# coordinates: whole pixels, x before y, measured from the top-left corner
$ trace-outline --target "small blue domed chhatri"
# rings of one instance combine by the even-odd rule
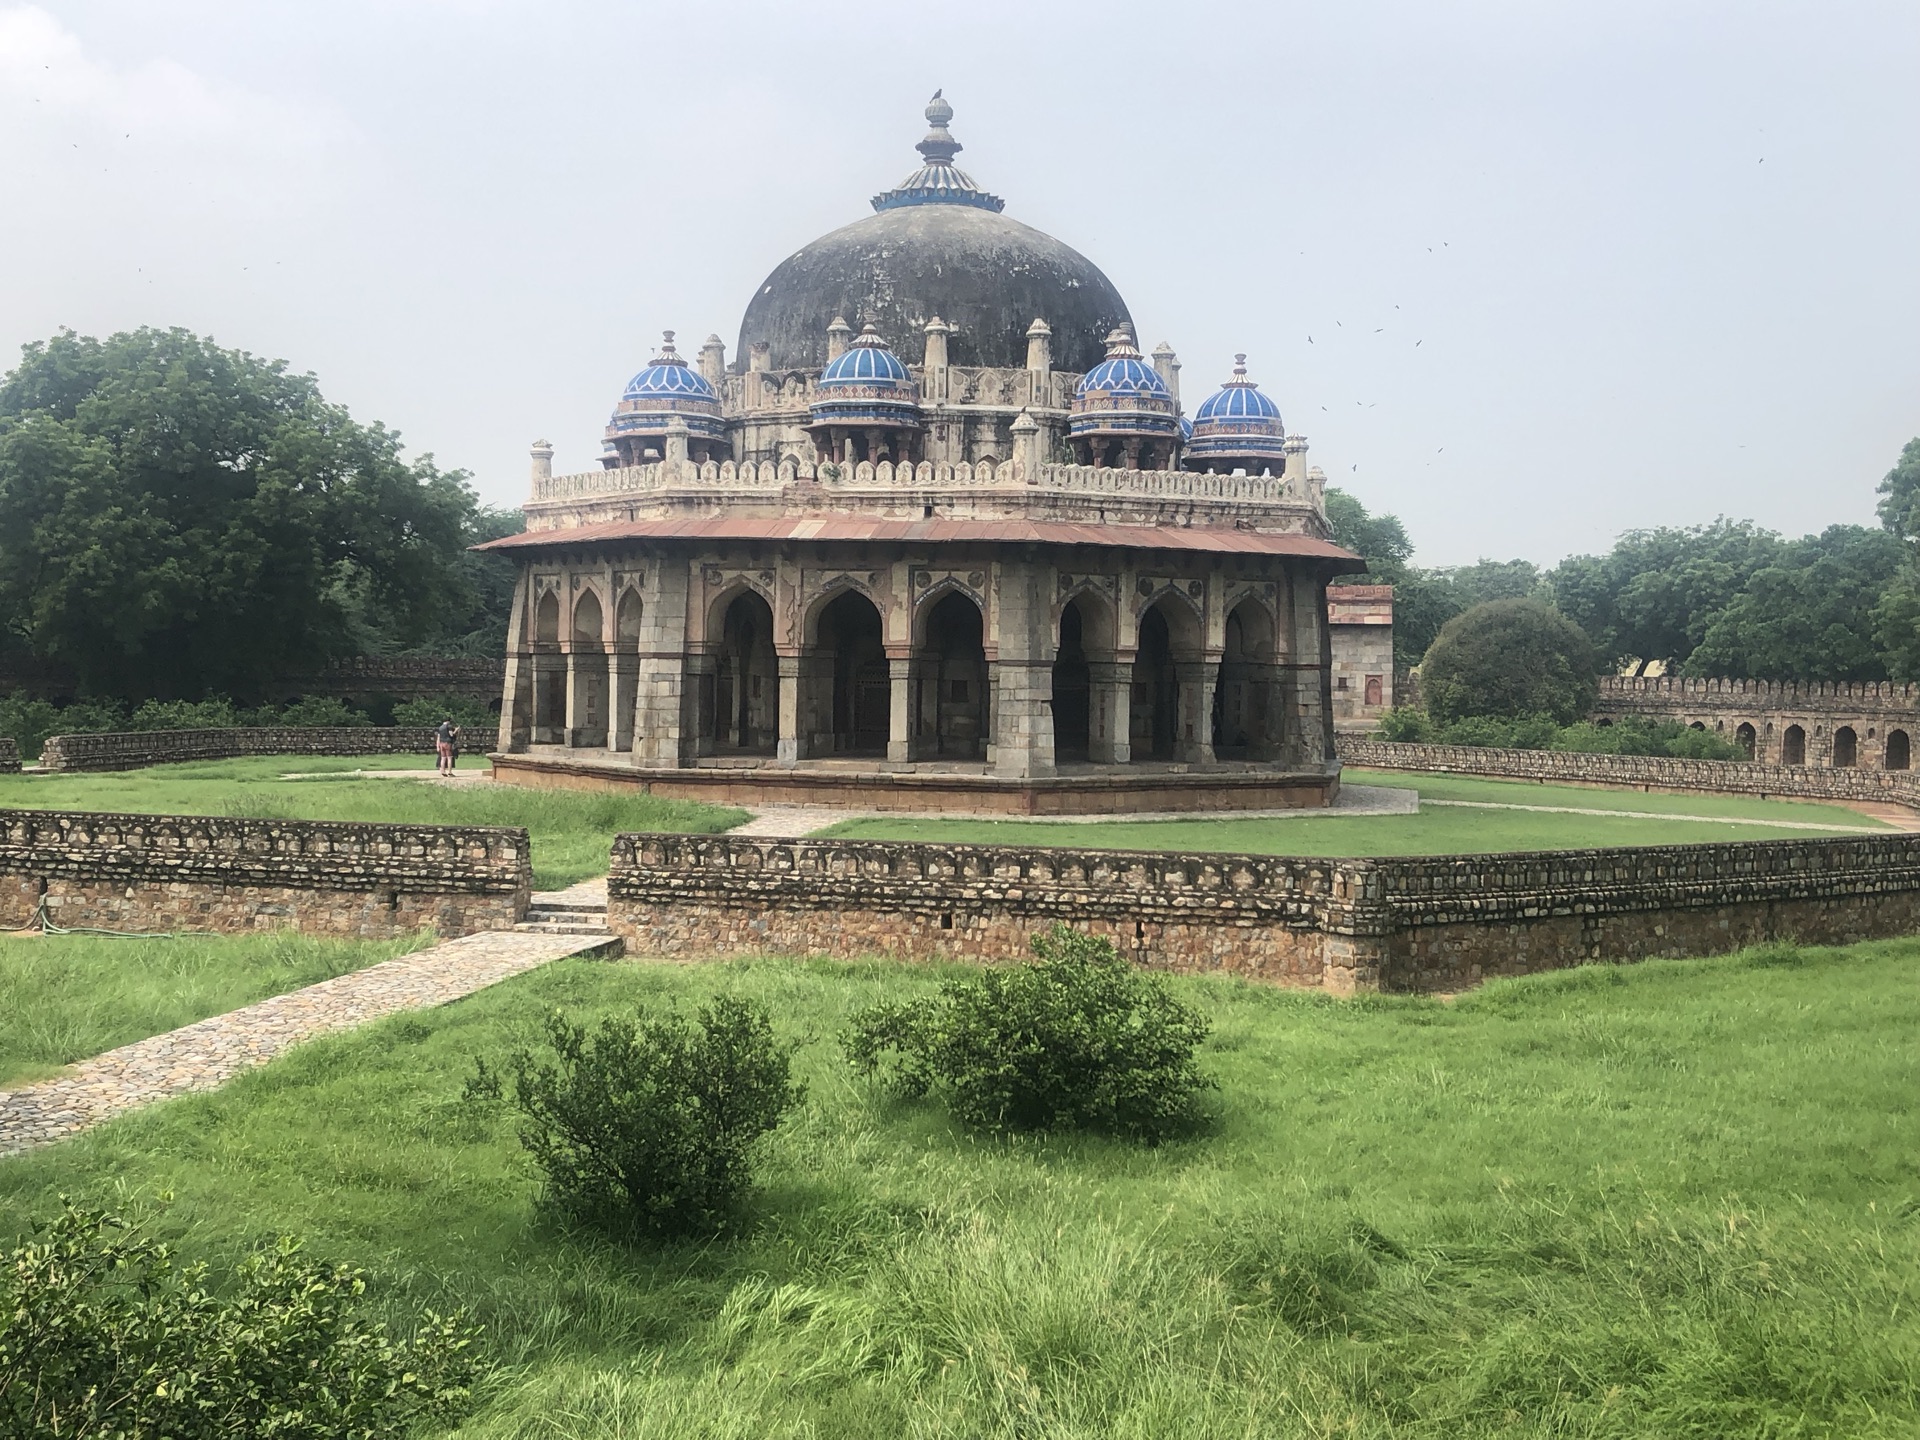
[[[1072,404],[1068,435],[1079,460],[1087,464],[1152,469],[1173,468],[1181,432],[1177,404],[1163,376],[1143,357],[1126,329],[1115,329],[1107,338],[1107,357],[1079,380]]]
[[[661,351],[628,382],[605,433],[605,448],[624,464],[639,464],[665,457],[665,438],[676,417],[686,426],[690,459],[699,460],[730,458],[732,447],[714,386],[679,355],[673,344],[674,331],[665,331]]]
[[[815,385],[808,428],[823,456],[838,462],[918,459],[916,440],[922,427],[919,390],[908,370],[870,323],[828,364]]]
[[[1185,462],[1189,468],[1220,473],[1242,470],[1249,474],[1282,473],[1285,463],[1285,432],[1276,402],[1258,390],[1257,383],[1248,379],[1244,353],[1236,355],[1232,378],[1200,405],[1194,416]]]

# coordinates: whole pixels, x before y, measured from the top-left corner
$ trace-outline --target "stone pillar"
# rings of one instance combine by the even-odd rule
[[[1054,576],[1053,566],[1026,557],[997,566],[994,631],[997,642],[996,658],[989,664],[993,773],[1012,778],[1027,778],[1054,773],[1054,738],[1051,702],[1053,643],[1048,584]]]
[[[778,730],[776,757],[779,764],[793,764],[804,758],[801,731],[801,702],[800,687],[803,659],[800,655],[779,654],[777,658],[778,684]]]
[[[579,745],[579,733],[584,724],[586,705],[582,689],[583,676],[574,651],[573,642],[564,643],[562,663],[565,671],[565,713],[563,721],[563,743],[570,748]]]
[[[925,345],[922,384],[922,401],[927,404],[937,404],[945,400],[947,392],[948,338],[955,327],[947,324],[936,314],[924,328]]]
[[[1112,661],[1089,663],[1090,695],[1090,761],[1100,764],[1127,764],[1131,758],[1130,735],[1131,713],[1132,656]]]
[[[890,655],[888,659],[890,686],[890,714],[887,758],[890,763],[906,763],[912,759],[912,701],[914,666],[911,658]]]
[[[827,329],[827,358],[830,362],[846,352],[853,331],[844,316],[835,315]]]
[[[551,481],[553,449],[549,441],[542,439],[535,441],[530,449],[531,462],[532,498],[537,499],[543,498],[542,491],[543,482]]]
[[[1298,760],[1304,767],[1317,768],[1331,763],[1335,754],[1332,705],[1330,628],[1327,621],[1324,575],[1302,571],[1290,576],[1293,633],[1288,647],[1292,663],[1293,721],[1298,744]]]
[[[633,738],[635,685],[637,655],[622,646],[616,646],[609,651],[607,659],[608,692],[607,747],[616,752],[625,752],[631,748]]]
[[[1152,363],[1157,373],[1167,386],[1177,408],[1180,400],[1179,375],[1181,365],[1174,350],[1168,342],[1163,341],[1152,351]]]
[[[528,593],[531,587],[531,567],[524,565],[513,595],[508,633],[507,658],[499,726],[495,743],[501,752],[524,752],[531,741],[533,718],[533,660],[529,638]]]
[[[1218,676],[1218,657],[1204,657],[1194,660],[1176,660],[1175,667],[1179,688],[1179,710],[1173,758],[1184,763],[1211,764],[1215,759],[1212,737],[1213,698]]]
[[[658,576],[654,593],[645,600],[635,662],[635,695],[631,749],[633,764],[648,768],[678,768],[692,759],[692,732],[687,711],[690,700],[686,679],[687,619],[690,573],[687,563],[663,561],[648,568]]]
[[[1012,458],[1016,463],[1016,471],[1027,484],[1035,484],[1039,482],[1041,468],[1044,463],[1044,451],[1041,428],[1024,406],[1011,427],[1013,446]]]

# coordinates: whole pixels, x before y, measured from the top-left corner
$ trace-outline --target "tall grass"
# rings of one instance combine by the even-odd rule
[[[985,1141],[954,1128],[937,1108],[897,1103],[853,1080],[833,1039],[859,1006],[928,993],[937,968],[756,961],[699,968],[562,962],[446,1007],[311,1044],[211,1096],[179,1100],[0,1168],[0,1228],[15,1231],[65,1193],[174,1192],[166,1224],[191,1254],[221,1258],[280,1228],[398,1278],[400,1303],[471,1304],[503,1369],[468,1440],[805,1436],[1177,1440],[1279,1436],[1399,1437],[1898,1436],[1920,1434],[1920,1182],[1918,941],[1574,971],[1492,985],[1452,1003],[1395,997],[1346,1002],[1212,979],[1175,982],[1215,1023],[1203,1060],[1223,1083],[1210,1135],[1149,1150],[1085,1137]],[[544,1223],[509,1120],[459,1103],[474,1054],[498,1054],[556,1004],[585,1019],[642,1004],[690,1006],[718,992],[762,999],[800,1039],[806,1108],[769,1143],[755,1229],[737,1244],[624,1249]]]
[[[323,940],[275,931],[261,935],[140,939],[76,936],[0,937],[0,1083],[19,1083],[52,1073],[68,1063],[405,953],[423,943],[426,936],[387,942]]]

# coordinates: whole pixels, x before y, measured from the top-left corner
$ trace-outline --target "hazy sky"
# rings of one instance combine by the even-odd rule
[[[489,501],[520,501],[531,439],[550,437],[564,469],[593,466],[609,408],[668,327],[692,348],[712,330],[734,347],[743,306],[767,271],[799,245],[852,219],[916,165],[925,99],[944,86],[967,169],[1016,216],[1083,250],[1127,296],[1144,343],[1176,346],[1189,408],[1226,374],[1237,349],[1335,483],[1404,518],[1426,564],[1601,550],[1623,529],[1741,515],[1792,533],[1872,518],[1873,489],[1920,421],[1920,4],[1664,0],[1094,4],[578,3],[484,0],[0,3],[0,362],[64,325],[85,333],[176,324],[317,374],[326,394],[472,475]]]

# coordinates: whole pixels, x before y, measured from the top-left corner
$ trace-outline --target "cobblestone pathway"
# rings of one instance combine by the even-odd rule
[[[78,1063],[59,1077],[0,1093],[0,1156],[10,1155],[75,1134],[119,1114],[174,1095],[212,1089],[243,1070],[264,1064],[305,1038],[355,1027],[397,1012],[446,1003],[553,960],[604,950],[607,942],[590,937],[491,932],[464,937],[134,1043]]]

